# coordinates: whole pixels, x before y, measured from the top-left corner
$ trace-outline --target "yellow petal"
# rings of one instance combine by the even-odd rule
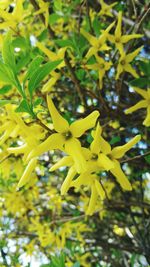
[[[22,154],[26,151],[27,147],[27,144],[25,144],[19,147],[10,147],[6,150],[10,153],[12,153],[16,155],[21,154]]]
[[[125,114],[128,114],[133,112],[139,109],[147,107],[147,101],[146,100],[142,100],[138,102],[138,103],[131,107],[126,110],[125,109]]]
[[[123,72],[123,68],[121,64],[119,63],[117,67],[117,73],[115,79],[117,80],[122,72]]]
[[[116,178],[121,187],[125,190],[131,191],[132,189],[132,187],[126,176],[123,172],[121,168],[120,163],[116,160],[112,161],[114,162],[115,166],[112,170],[111,168],[110,171]]]
[[[110,34],[108,34],[108,37],[107,37],[110,42],[115,43],[115,36]]]
[[[37,157],[50,150],[55,149],[61,149],[63,150],[64,139],[62,135],[57,133],[50,135],[44,142],[43,142],[30,152],[29,156],[28,156],[27,160],[29,160],[34,157]]]
[[[76,179],[72,181],[71,186],[77,188],[78,189],[83,185],[87,185],[88,183],[89,177],[89,173],[86,172],[78,176],[78,178],[76,178]],[[85,178],[86,175],[86,180]]]
[[[130,64],[126,64],[124,67],[124,71],[131,73],[135,78],[138,78],[139,77],[135,70]]]
[[[106,69],[103,69],[99,71],[99,88],[102,89],[103,83],[102,84],[103,78],[104,76],[106,71],[104,70]]]
[[[58,58],[57,54],[53,52],[47,48],[40,42],[36,42],[36,46],[46,55],[47,55],[50,60],[53,61],[60,59],[61,58]]]
[[[92,56],[96,54],[98,50],[99,49],[95,47],[91,47],[88,51],[86,55],[85,56],[86,59],[88,59]]]
[[[95,133],[94,134],[94,139],[91,144],[90,147],[91,152],[97,154],[100,152],[101,146],[101,138],[100,140],[101,132],[101,128],[99,124],[98,122]]]
[[[91,189],[91,195],[88,208],[86,212],[86,215],[92,215],[94,213],[97,200],[98,196],[98,193],[96,189],[95,185],[93,182]]]
[[[50,96],[47,96],[47,100],[48,106],[49,111],[52,118],[53,123],[54,127],[54,129],[58,132],[62,133],[68,131],[69,129],[69,123],[60,115],[52,101]]]
[[[99,166],[104,168],[104,169],[108,171],[109,170],[113,168],[114,168],[114,164],[112,160],[109,159],[106,155],[101,153],[100,155],[99,153],[98,160],[98,164]]]
[[[55,171],[55,170],[60,168],[61,167],[65,166],[69,166],[73,165],[73,161],[71,157],[72,156],[66,156],[61,159],[50,168],[49,171]]]
[[[97,192],[103,201],[106,197],[105,194],[105,192],[102,186],[100,183],[98,183],[100,182],[95,179],[94,183],[95,181],[95,185]]]
[[[144,126],[149,127],[150,125],[150,106],[148,106],[147,109],[147,114],[145,119],[143,123],[143,125],[146,125]]]
[[[83,36],[87,39],[92,46],[96,46],[98,42],[98,39],[87,32],[83,29],[81,27],[80,31]]]
[[[147,91],[136,87],[133,87],[134,91],[141,95],[142,97],[146,99],[149,98],[148,93]]]
[[[86,117],[87,118],[81,119],[76,121],[71,124],[70,129],[73,134],[74,137],[79,137],[84,134],[84,132],[91,128],[93,128],[95,125],[96,121],[100,114],[99,115],[99,111],[93,111],[93,112]]]
[[[101,152],[105,154],[109,154],[111,151],[111,147],[109,143],[101,136],[100,137],[101,151]]]
[[[122,13],[121,10],[118,14],[118,21],[115,32],[115,36],[116,38],[120,38],[121,36],[121,31],[122,17]]]
[[[72,138],[66,142],[65,143],[65,149],[68,154],[72,157],[75,163],[75,167],[78,173],[85,172],[87,168],[86,161],[82,153],[81,145],[79,141],[80,140],[74,139],[76,138]]]
[[[137,56],[143,47],[142,45],[141,47],[137,49],[133,52],[128,54],[127,56],[126,54],[126,60],[128,63],[132,62],[135,57]]]
[[[111,155],[114,156],[112,157],[117,159],[123,157],[126,152],[131,149],[134,145],[140,141],[141,137],[141,135],[137,135],[127,143],[124,145],[116,147],[113,149],[112,150]]]
[[[126,43],[131,40],[136,38],[140,38],[144,36],[141,34],[132,34],[130,35],[124,35],[121,37],[121,41],[122,43]]]
[[[37,163],[37,159],[35,158],[33,158],[33,160],[32,158],[26,167],[24,172],[17,186],[17,188],[19,188],[26,184],[29,180],[33,170],[35,169]]]
[[[74,167],[71,167],[68,172],[67,176],[64,181],[61,187],[61,195],[62,195],[66,194],[71,185],[71,183],[73,179],[76,174],[76,171]]]

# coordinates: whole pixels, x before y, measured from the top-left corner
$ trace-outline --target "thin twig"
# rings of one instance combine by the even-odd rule
[[[119,161],[122,163],[130,161],[144,157],[150,154],[150,151],[147,152],[141,155],[138,155],[132,158],[130,158],[123,160]]]

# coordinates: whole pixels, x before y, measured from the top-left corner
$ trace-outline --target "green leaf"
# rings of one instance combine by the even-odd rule
[[[45,29],[40,33],[41,34],[37,37],[40,42],[46,39],[47,37],[48,39],[48,31],[49,30]]]
[[[25,84],[26,80],[31,78],[31,77],[43,61],[43,57],[41,56],[37,56],[31,63],[27,72],[24,79],[24,82]]]
[[[150,155],[148,155],[143,158],[147,161],[146,162],[150,164]]]
[[[8,84],[10,84],[16,87],[21,95],[24,96],[24,93],[20,84],[17,78],[10,67],[9,66],[5,64],[0,61],[0,80]]]
[[[38,68],[33,74],[31,77],[31,78],[28,85],[29,92],[31,97],[32,97],[33,93],[39,85],[42,80],[53,70],[63,61],[61,60],[56,60],[58,61],[49,62],[39,67]]]
[[[4,39],[2,50],[2,55],[4,63],[8,65],[9,67],[10,65],[10,67],[15,74],[16,72],[16,65],[14,52],[11,39],[11,32],[9,31],[6,35]]]
[[[77,262],[71,267],[80,267],[80,264],[81,263]]]
[[[138,78],[131,81],[130,84],[132,86],[137,86],[143,88],[147,86],[150,82],[150,80],[145,77],[141,78]]]
[[[85,70],[81,69],[78,69],[76,72],[77,78],[82,81],[84,78],[86,74]]]
[[[12,86],[10,85],[5,85],[1,88],[0,89],[0,95],[1,95],[5,94],[11,90]]]
[[[61,11],[62,9],[62,0],[54,0],[54,6],[55,10]]]
[[[10,100],[0,100],[0,107],[1,107],[11,102]]]
[[[12,70],[9,66],[5,64],[0,61],[0,80],[9,84],[15,85],[16,87],[16,79],[14,74]]]
[[[22,68],[26,66],[30,61],[30,54],[28,53],[29,54],[23,53],[22,53],[17,61],[16,65],[17,69],[17,72],[20,72]]]
[[[97,17],[95,17],[95,19],[93,21],[93,28],[97,36],[101,35],[100,34],[100,30],[102,29],[101,24]]]
[[[141,71],[147,76],[149,76],[150,74],[150,60],[149,62],[145,62],[141,61],[139,63]]]
[[[112,145],[119,142],[120,140],[121,142],[121,140],[120,136],[116,136],[112,137],[112,139],[110,141],[111,146]]]
[[[74,48],[73,44],[71,40],[72,39],[67,39],[63,40],[59,39],[61,40],[54,40],[54,41],[58,46],[63,47],[68,47],[66,46],[73,47]]]
[[[27,40],[23,37],[19,37],[15,38],[12,42],[12,46],[15,48],[18,47],[24,50],[26,50],[28,48],[28,44],[29,45]]]
[[[43,102],[43,99],[41,98],[37,98],[33,103],[34,108],[35,107],[39,105]]]
[[[16,112],[26,112],[30,114],[32,117],[34,115],[26,99],[23,99],[18,107],[16,108]]]
[[[51,25],[55,24],[57,20],[61,18],[63,16],[58,15],[60,14],[54,13],[50,15],[49,18],[49,24]]]

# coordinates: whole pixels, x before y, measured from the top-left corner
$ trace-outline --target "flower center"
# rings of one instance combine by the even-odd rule
[[[108,12],[109,9],[108,8],[104,8],[103,11],[104,13]]]
[[[115,42],[118,43],[120,42],[120,38],[115,38]]]
[[[69,131],[63,133],[62,134],[66,140],[68,140],[72,138],[72,133]]]
[[[104,69],[105,65],[104,64],[100,64],[99,67],[100,69]]]
[[[125,65],[126,63],[126,61],[125,60],[121,60],[120,63],[121,65]]]
[[[93,152],[91,159],[91,160],[95,160],[96,161],[98,159],[98,155],[94,153]]]

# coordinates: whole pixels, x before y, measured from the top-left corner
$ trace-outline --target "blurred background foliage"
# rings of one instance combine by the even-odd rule
[[[100,120],[103,130],[103,135],[112,146],[121,145],[137,134],[141,134],[142,140],[121,160],[122,167],[133,187],[131,192],[124,192],[110,174],[103,173],[103,179],[108,181],[111,193],[103,202],[99,201],[92,216],[87,216],[85,212],[87,208],[90,194],[88,188],[82,188],[78,190],[71,188],[65,196],[60,196],[60,187],[67,173],[67,168],[63,167],[55,172],[49,172],[49,168],[59,159],[63,156],[63,152],[53,150],[45,153],[40,157],[35,172],[28,183],[16,192],[16,186],[24,168],[22,156],[9,155],[5,148],[17,146],[18,142],[23,142],[17,137],[13,138],[12,130],[4,143],[0,143],[0,266],[22,267],[92,267],[112,267],[133,266],[138,267],[149,266],[150,262],[150,152],[150,129],[142,124],[145,117],[145,108],[134,113],[125,116],[124,111],[142,99],[133,89],[133,86],[139,87],[145,90],[150,86],[150,24],[149,15],[150,5],[148,0],[137,0],[117,1],[110,11],[111,15],[107,15],[107,10],[101,15],[102,1],[90,0],[54,0],[50,1],[38,0],[0,0],[0,43],[1,57],[9,67],[0,64],[0,128],[4,124],[6,112],[5,108],[9,103],[16,106],[16,112],[22,116],[26,124],[33,125],[40,125],[41,119],[51,128],[51,121],[46,104],[46,94],[49,93],[52,97],[57,108],[69,122],[84,117],[94,110],[100,110]],[[88,61],[85,56],[90,47],[89,41],[79,32],[81,28],[98,38],[113,21],[117,21],[118,11],[123,11],[122,28],[123,34],[140,33],[144,37],[133,39],[125,45],[125,50],[129,53],[142,46],[141,53],[131,62],[139,77],[135,79],[129,72],[123,72],[119,79],[115,79],[119,56],[114,44],[107,42],[111,49],[107,51],[100,51],[98,55],[113,63],[104,76],[102,90],[99,87],[99,71],[86,66],[97,62],[93,55]],[[93,141],[89,130],[82,139],[82,143],[86,148]],[[104,1],[110,6],[115,1]],[[54,53],[49,55],[43,47]],[[3,134],[2,127],[0,133],[0,141]],[[23,83],[23,91],[19,85]],[[11,36],[6,34],[11,30]],[[115,33],[113,28],[111,34]],[[63,52],[59,53],[61,47]]]

